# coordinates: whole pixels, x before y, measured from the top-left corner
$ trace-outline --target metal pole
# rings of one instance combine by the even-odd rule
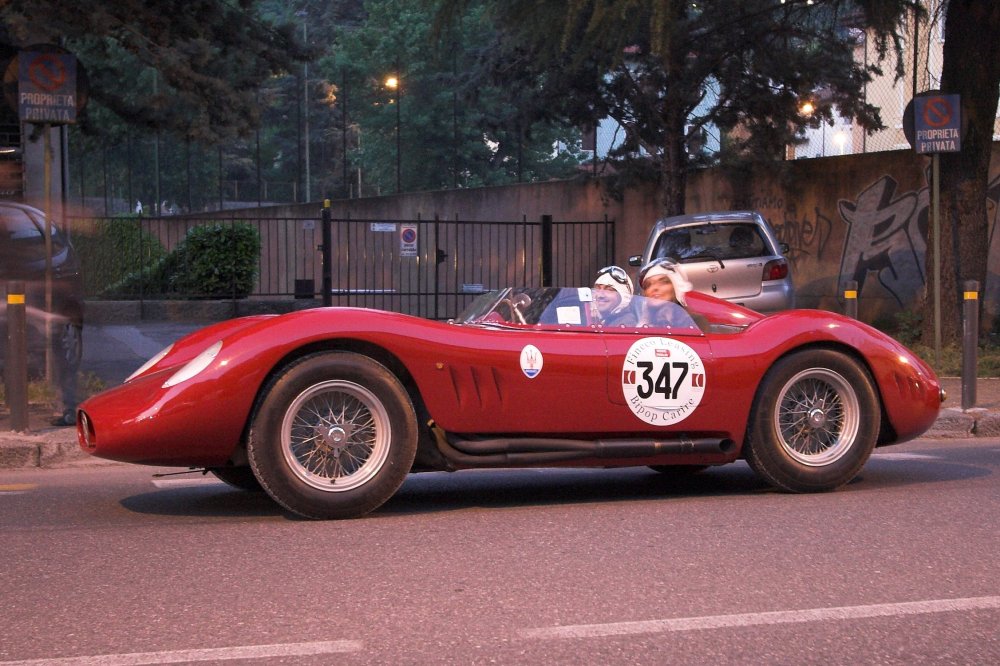
[[[396,193],[401,193],[401,111],[400,113],[402,90],[402,85],[397,68],[397,80],[400,82],[397,84],[396,107]]]
[[[976,402],[977,374],[978,331],[979,327],[978,306],[978,299],[979,285],[978,281],[965,281],[964,285],[963,304],[964,313],[962,379],[962,409],[967,410],[975,406]]]
[[[28,430],[27,367],[26,321],[25,289],[22,281],[10,281],[7,286],[7,349],[4,374],[6,400],[10,413],[10,430],[21,432]]]
[[[322,301],[324,307],[332,307],[332,236],[331,203],[329,199],[325,199],[323,203],[322,216],[322,286],[323,290]]]
[[[932,221],[933,233],[934,307],[934,334],[935,368],[940,368],[941,364],[941,285],[940,232],[940,189],[939,166],[939,153],[934,153],[932,157],[932,194],[933,206]]]
[[[844,296],[845,302],[845,315],[853,319],[857,319],[858,315],[857,291],[858,289],[858,285],[857,281],[848,281],[845,286]]]
[[[348,152],[348,108],[347,77],[346,68],[342,68],[342,92],[341,96],[342,100],[341,112],[342,116],[342,127],[343,161],[342,166],[343,174],[343,198],[350,198],[350,182]]]
[[[542,286],[545,287],[552,286],[553,280],[552,270],[553,266],[553,248],[552,227],[553,219],[552,215],[543,215],[541,218],[541,230],[542,258],[541,256]]]
[[[45,312],[51,315],[53,308],[53,289],[52,238],[51,227],[52,223],[51,178],[52,161],[53,157],[50,134],[51,127],[47,123],[43,125],[43,148],[44,156],[43,181],[45,208],[44,213],[45,274],[44,288]],[[45,332],[45,369],[47,382],[51,386],[57,376],[52,342],[53,334],[51,321],[46,317]]]
[[[309,97],[308,93],[309,85],[309,76],[308,61],[303,66],[303,73],[304,83],[303,94],[304,106],[303,110],[304,156],[305,202],[311,201],[310,146],[309,109]],[[303,24],[303,40],[304,44],[308,45],[307,19]]]

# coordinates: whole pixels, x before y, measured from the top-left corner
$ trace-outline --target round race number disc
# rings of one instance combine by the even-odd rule
[[[625,357],[622,376],[622,387],[625,399],[633,413],[641,420],[652,425],[665,426],[677,423],[688,417],[700,403],[705,389],[705,371],[702,361],[695,350],[686,344],[674,339],[659,337],[651,337],[638,340],[630,348]]]

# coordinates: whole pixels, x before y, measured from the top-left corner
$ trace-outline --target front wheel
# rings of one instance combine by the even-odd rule
[[[389,370],[370,358],[352,353],[334,352],[314,354],[295,362],[269,382],[252,421],[247,447],[252,470],[267,493],[286,509],[309,519],[356,518],[378,508],[396,492],[411,468],[416,451],[417,437],[415,410],[403,386]]]
[[[751,467],[772,485],[790,492],[816,492],[832,490],[847,483],[858,473],[869,457],[875,445],[880,427],[880,406],[874,384],[867,370],[854,360],[841,353],[829,350],[816,350],[797,353],[780,360],[767,374],[759,387],[751,417],[745,456]]]

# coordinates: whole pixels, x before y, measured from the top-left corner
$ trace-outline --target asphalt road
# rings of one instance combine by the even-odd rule
[[[202,476],[150,477],[155,469],[118,465],[0,473],[0,666],[75,664],[244,663],[671,664],[983,664],[1000,662],[1000,440],[981,438],[973,440],[921,440],[877,452],[856,481],[836,493],[796,496],[771,491],[742,463],[714,469],[678,485],[648,470],[513,470],[412,475],[395,497],[368,519],[313,523],[290,518],[262,495],[242,493]]]
[[[108,386],[117,385],[164,347],[190,332],[209,324],[195,323],[163,321],[159,322],[140,322],[116,325],[116,324],[87,325],[84,330],[81,373],[95,375]]]

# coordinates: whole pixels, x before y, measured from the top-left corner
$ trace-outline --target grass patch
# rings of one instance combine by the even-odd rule
[[[29,381],[27,389],[29,404],[55,407],[58,401],[58,394],[57,389],[44,380],[37,379]],[[108,388],[105,382],[92,372],[78,373],[78,397],[81,402],[86,399]],[[7,403],[4,384],[0,381],[0,403]]]
[[[963,363],[962,350],[959,345],[941,346],[940,365],[936,364],[935,353],[933,347],[917,344],[909,346],[911,350],[931,366],[939,376],[961,376]],[[992,345],[979,346],[977,354],[977,377],[1000,377],[1000,347]]]

